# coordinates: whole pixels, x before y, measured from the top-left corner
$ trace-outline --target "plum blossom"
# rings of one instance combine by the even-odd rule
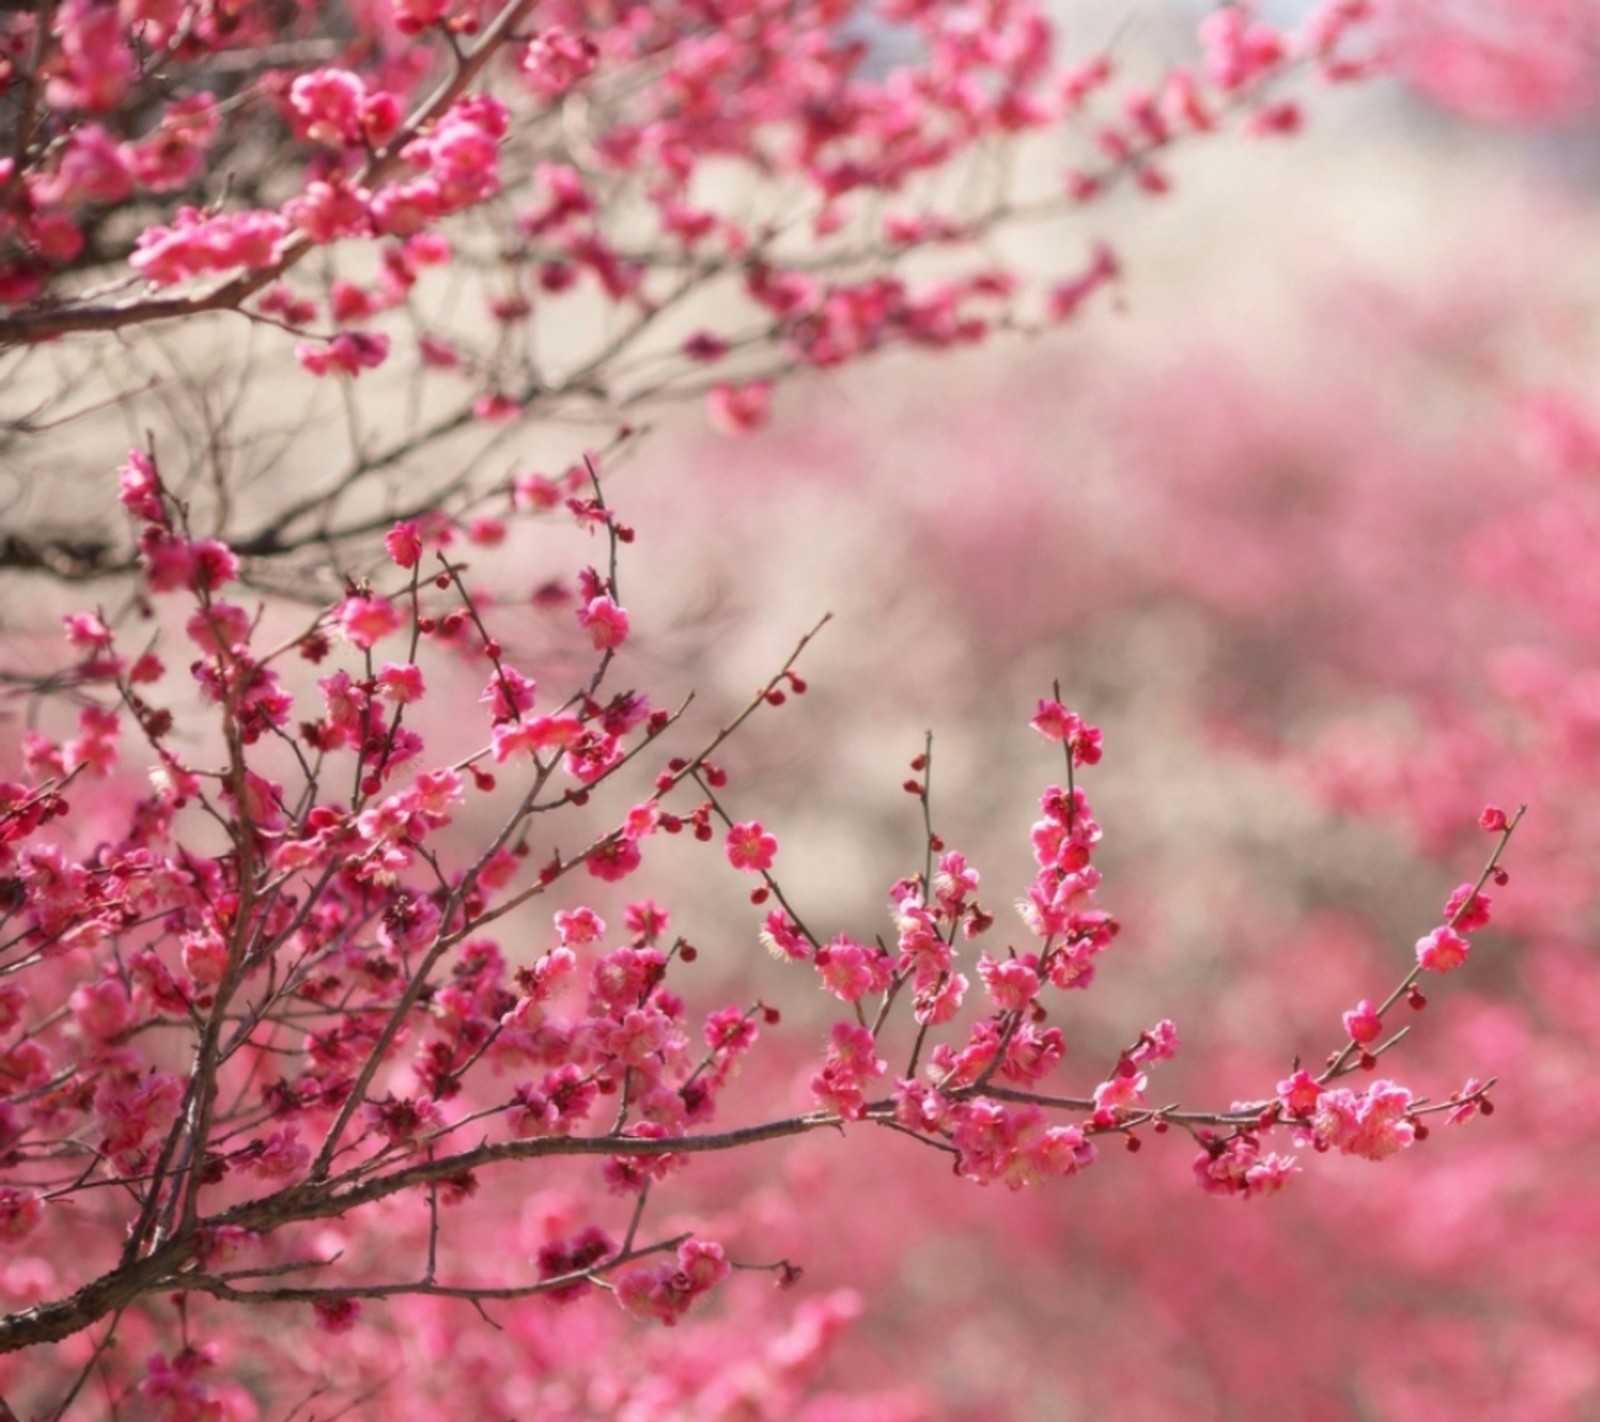
[[[1466,938],[1448,926],[1440,926],[1417,941],[1416,948],[1417,960],[1420,967],[1428,971],[1443,973],[1454,970],[1466,961],[1469,951],[1469,944]]]
[[[754,872],[764,872],[772,868],[779,843],[776,837],[766,832],[758,820],[733,825],[728,831],[725,846],[727,858],[734,868]]]

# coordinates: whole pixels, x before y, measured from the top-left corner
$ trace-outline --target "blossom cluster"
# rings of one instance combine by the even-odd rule
[[[721,427],[741,432],[764,420],[773,376],[798,363],[830,368],[898,343],[937,348],[969,344],[1018,321],[1063,320],[1119,276],[1118,259],[1102,242],[1040,283],[994,262],[979,246],[987,227],[1019,211],[1076,213],[1126,181],[1154,196],[1169,191],[1171,147],[1231,126],[1266,136],[1294,131],[1304,112],[1282,81],[1305,65],[1337,84],[1374,72],[1378,50],[1364,0],[1327,0],[1293,33],[1238,5],[1200,25],[1195,56],[1151,86],[1121,80],[1109,56],[1068,59],[1046,11],[1033,0],[961,0],[883,7],[835,3],[655,6],[624,23],[582,7],[385,0],[351,25],[345,4],[326,0],[296,15],[293,60],[277,62],[265,19],[182,18],[170,7],[61,5],[47,21],[24,8],[0,18],[0,92],[27,94],[27,121],[0,169],[0,345],[231,309],[290,328],[311,371],[352,377],[379,364],[399,329],[369,330],[410,291],[418,238],[498,270],[489,343],[425,318],[406,347],[427,367],[457,369],[506,402],[526,386],[498,339],[588,287],[642,330],[690,289],[731,273],[744,298],[737,318],[682,339],[686,383],[706,396]],[[979,162],[990,144],[1050,130],[1071,140],[1052,195],[996,193],[986,213],[944,209],[923,194],[923,179]],[[482,245],[477,229],[448,221],[494,200],[506,203],[519,240]],[[927,247],[961,256],[946,276],[913,280],[881,263]],[[771,202],[726,204],[708,197],[731,166]],[[105,302],[124,265],[150,289]],[[495,420],[504,405],[485,399],[478,417]],[[95,290],[80,278],[93,270],[113,282]]]
[[[1119,928],[1098,902],[1100,827],[1076,774],[1102,760],[1102,733],[1053,696],[1031,722],[1065,761],[1028,836],[1035,870],[1011,919],[979,904],[979,870],[932,831],[928,750],[907,783],[928,825],[922,868],[890,886],[885,931],[818,931],[780,883],[781,839],[764,819],[734,817],[720,747],[751,716],[806,691],[791,658],[704,747],[664,756],[681,714],[611,677],[640,639],[616,566],[633,533],[606,503],[596,456],[555,477],[427,458],[436,441],[467,429],[488,449],[524,416],[700,395],[725,433],[747,433],[769,418],[776,379],[796,366],[832,370],[898,344],[939,351],[1075,314],[1122,277],[1112,247],[1070,242],[1061,269],[1031,280],[994,258],[988,232],[1016,216],[1084,216],[1117,187],[1166,194],[1175,145],[1231,126],[1265,138],[1295,132],[1306,114],[1287,82],[1306,68],[1337,84],[1373,71],[1361,0],[1325,2],[1293,33],[1236,4],[1205,19],[1195,60],[1140,86],[1102,55],[1067,63],[1043,8],[1024,0],[855,6],[835,0],[616,7],[412,0],[302,5],[286,28],[249,7],[68,3],[0,13],[0,95],[20,122],[0,166],[0,348],[226,312],[254,323],[351,415],[351,467],[316,496],[238,536],[231,491],[137,449],[120,472],[133,598],[65,618],[71,667],[47,688],[0,791],[0,1238],[16,1249],[1,1263],[0,1386],[46,1416],[91,1377],[115,1410],[246,1419],[256,1404],[227,1362],[227,1312],[294,1310],[333,1376],[383,1313],[436,1349],[459,1346],[432,1306],[614,1301],[613,1316],[690,1328],[743,1266],[790,1285],[798,1274],[727,1220],[662,1215],[696,1157],[875,1124],[953,1159],[960,1176],[1013,1191],[1086,1170],[1105,1142],[1187,1133],[1203,1189],[1246,1197],[1279,1189],[1296,1167],[1270,1140],[1380,1160],[1425,1137],[1430,1112],[1456,1121],[1491,1107],[1484,1082],[1433,1103],[1388,1080],[1354,1092],[1342,1080],[1377,1063],[1392,1008],[1420,1009],[1419,974],[1457,968],[1489,910],[1481,881],[1454,895],[1395,995],[1345,1014],[1349,1043],[1261,1100],[1195,1112],[1151,1104],[1151,1078],[1179,1041],[1162,1020],[1065,1094],[1067,994],[1091,987]],[[674,840],[747,877],[765,943],[826,1005],[805,1057],[803,1114],[730,1125],[733,1080],[780,1015],[762,996],[707,1005],[688,968],[701,956],[678,902],[640,887]],[[509,605],[472,582],[467,553],[496,547],[513,519],[537,514],[601,541],[611,557],[534,588],[529,603],[560,655],[526,652]],[[692,1405],[664,1395],[630,1413],[600,1388],[580,1402],[632,1416],[728,1415],[753,1395],[788,1397],[856,1306],[839,1296],[800,1305],[790,1328]],[[991,175],[996,144],[1050,131],[1069,143],[1042,197],[997,190],[976,210],[942,205],[943,178]],[[452,396],[385,445],[360,431],[358,396],[400,369],[426,374]],[[262,562],[309,547],[335,550],[337,591],[306,615],[259,597]],[[721,283],[734,297],[655,347],[664,315]],[[545,329],[601,333],[567,368],[540,358]],[[369,1356],[335,1383],[355,1397],[394,1360]],[[536,1188],[514,1228],[502,1197]],[[731,169],[757,197],[725,203]],[[463,303],[442,276],[480,275]],[[581,1179],[575,1207],[543,1189]],[[936,276],[904,260],[939,248]],[[37,1349],[60,1350],[41,1385]]]
[[[1068,1050],[1060,1004],[1091,985],[1119,925],[1097,902],[1101,827],[1076,773],[1102,759],[1103,735],[1055,698],[1041,701],[1031,724],[1063,753],[1066,783],[1045,789],[1029,838],[1036,870],[1017,906],[1021,940],[998,950],[969,947],[1002,931],[979,899],[979,871],[928,826],[925,869],[890,888],[890,938],[815,933],[781,888],[779,836],[726,810],[729,774],[705,751],[666,759],[649,788],[578,852],[534,851],[546,814],[580,809],[672,730],[676,718],[637,690],[601,697],[606,671],[629,642],[615,553],[633,535],[601,500],[598,464],[526,487],[567,491],[539,504],[610,542],[610,571],[579,570],[568,635],[597,660],[587,682],[557,694],[508,655],[449,552],[460,532],[444,520],[391,528],[386,565],[288,639],[265,642],[262,613],[239,600],[245,568],[226,543],[194,535],[149,452],[133,451],[120,473],[120,501],[136,525],[145,595],[156,608],[181,607],[192,708],[157,647],[123,651],[129,627],[96,611],[65,619],[83,703],[70,736],[30,735],[21,778],[0,789],[0,869],[5,875],[4,1091],[0,1111],[8,1162],[0,1228],[13,1241],[77,1231],[88,1243],[35,1282],[39,1306],[0,1325],[6,1347],[72,1334],[100,1320],[74,1311],[72,1290],[93,1280],[109,1313],[162,1294],[302,1302],[327,1334],[354,1328],[364,1298],[436,1287],[430,1263],[413,1280],[392,1258],[339,1269],[298,1226],[332,1212],[354,1230],[381,1199],[424,1211],[430,1260],[489,1175],[561,1156],[599,1156],[595,1213],[535,1254],[531,1278],[472,1278],[451,1286],[464,1296],[549,1293],[557,1302],[604,1286],[630,1314],[673,1324],[736,1263],[714,1239],[645,1236],[651,1193],[705,1151],[847,1123],[880,1123],[952,1154],[963,1177],[1013,1190],[1089,1167],[1099,1138],[1190,1130],[1204,1148],[1197,1170],[1206,1189],[1248,1195],[1279,1188],[1294,1166],[1260,1145],[1276,1129],[1314,1146],[1380,1159],[1421,1137],[1426,1111],[1471,1114],[1486,1086],[1436,1107],[1385,1081],[1358,1095],[1334,1083],[1370,1063],[1362,1017],[1320,1078],[1297,1073],[1273,1101],[1193,1113],[1149,1104],[1150,1071],[1178,1051],[1171,1021],[1142,1031],[1086,1096],[1065,1096],[1055,1084]],[[559,909],[546,947],[511,950],[492,925],[581,871],[594,896],[637,874],[658,835],[716,847],[721,859],[759,882],[763,940],[840,1005],[809,1077],[813,1111],[787,1120],[720,1128],[722,1096],[776,1011],[759,1000],[696,1013],[676,984],[700,952],[654,898]],[[86,846],[69,828],[73,799],[143,761],[151,776],[115,834]],[[430,730],[421,715],[462,664],[485,670],[475,732],[460,717]],[[1450,935],[1488,921],[1481,881],[1454,894],[1414,980]],[[194,1387],[205,1369],[158,1353],[139,1388]],[[472,798],[510,807],[487,841],[459,834]],[[745,715],[806,690],[791,661],[757,693]],[[930,816],[931,748],[913,761],[908,788]],[[625,1232],[601,1224],[606,1194],[634,1202]],[[305,1285],[268,1287],[253,1280],[300,1268],[320,1271]],[[204,823],[224,828],[220,853],[190,849]],[[1503,844],[1514,822],[1486,815]]]

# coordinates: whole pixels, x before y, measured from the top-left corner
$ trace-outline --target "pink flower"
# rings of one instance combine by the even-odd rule
[[[166,516],[161,497],[162,485],[153,463],[147,454],[137,450],[130,450],[127,460],[119,472],[119,500],[132,516],[150,523],[165,524]]]
[[[388,663],[379,672],[376,678],[380,695],[397,705],[413,704],[424,696],[424,681],[421,669],[413,663],[402,664]]]
[[[185,629],[188,636],[205,653],[215,656],[243,649],[248,644],[251,622],[250,615],[244,608],[221,602],[213,602],[208,606],[198,608],[187,621]]]
[[[444,20],[450,11],[450,0],[391,0],[396,29],[403,35],[414,36]]]
[[[1295,1117],[1308,1117],[1314,1112],[1318,1100],[1323,1093],[1323,1089],[1307,1071],[1302,1069],[1278,1083],[1276,1089],[1279,1101],[1289,1115]]]
[[[64,615],[63,621],[69,643],[77,649],[91,651],[108,647],[112,639],[111,631],[97,613],[75,613]]]
[[[490,706],[492,719],[496,722],[516,720],[524,712],[531,710],[535,702],[537,683],[533,678],[525,676],[512,667],[502,664],[490,678],[478,700]]]
[[[918,988],[914,1001],[914,1018],[921,1025],[941,1025],[954,1019],[960,1008],[969,985],[967,978],[963,974],[954,973],[946,975],[934,988]]]
[[[296,230],[319,244],[329,244],[343,237],[361,237],[371,235],[378,205],[364,189],[350,187],[339,181],[314,180],[308,183],[302,193],[284,205],[284,215]],[[305,325],[313,318],[316,308],[303,305],[288,312],[292,324]]]
[[[737,869],[762,872],[771,869],[778,846],[776,838],[766,832],[758,820],[733,825],[728,832],[725,849],[728,860]]]
[[[1441,926],[1417,941],[1416,948],[1418,963],[1423,969],[1442,973],[1452,971],[1466,961],[1470,949],[1467,939],[1449,927]]]
[[[829,1048],[822,1069],[812,1077],[810,1084],[813,1095],[822,1107],[847,1120],[861,1120],[866,1108],[865,1085],[887,1072],[887,1063],[875,1055],[875,1042],[869,1029],[854,1023],[836,1022],[831,1029]]]
[[[1137,1108],[1142,1102],[1144,1093],[1148,1085],[1148,1077],[1142,1073],[1124,1075],[1119,1073],[1095,1087],[1094,1098],[1097,1112],[1115,1112]]]
[[[411,521],[403,521],[395,524],[385,537],[385,544],[390,557],[400,568],[409,569],[415,566],[420,559],[423,548],[422,538],[418,525]]]
[[[590,908],[581,907],[574,910],[557,912],[554,917],[555,928],[563,944],[580,946],[594,941],[603,936],[606,930],[605,922]]]
[[[843,1002],[855,1003],[867,994],[886,990],[891,980],[892,966],[887,956],[879,951],[870,950],[842,934],[817,950],[815,963],[827,989]]]
[[[521,65],[522,72],[535,93],[546,99],[558,97],[594,71],[599,52],[595,42],[585,35],[575,35],[557,24],[531,41],[525,50]]]
[[[996,960],[986,953],[979,958],[978,973],[997,1009],[1008,1011],[1020,1011],[1028,1007],[1038,995],[1041,981],[1033,966],[1021,959]]]
[[[1389,1081],[1377,1081],[1362,1096],[1343,1088],[1325,1090],[1320,1094],[1312,1122],[1312,1138],[1320,1148],[1335,1147],[1342,1153],[1380,1162],[1409,1146],[1415,1138],[1415,1126],[1408,1118],[1413,1098],[1408,1090]]]
[[[1046,738],[1066,744],[1072,755],[1072,761],[1075,766],[1098,764],[1102,756],[1102,733],[1098,728],[1088,725],[1058,701],[1051,699],[1041,699],[1029,725]]]
[[[324,68],[299,75],[290,86],[289,104],[296,117],[296,129],[300,136],[315,142],[337,146],[359,141],[361,134],[361,110],[366,97],[365,83],[360,76],[347,70]]]
[[[595,1046],[602,1052],[630,1066],[642,1066],[666,1045],[673,1032],[671,1020],[658,1011],[636,1008],[626,1012],[620,1021],[600,1024],[594,1029]]]
[[[788,961],[805,961],[810,955],[810,947],[798,927],[780,908],[769,913],[758,936],[763,947],[775,958]]]
[[[362,1307],[360,1299],[337,1296],[313,1300],[313,1307],[317,1327],[320,1331],[333,1335],[343,1334],[354,1329],[360,1318]]]
[[[650,899],[628,903],[624,910],[624,925],[637,943],[655,943],[670,927],[671,917],[667,910]]]
[[[188,548],[189,567],[186,582],[191,590],[215,591],[226,583],[236,580],[239,574],[239,559],[226,544],[214,539],[203,539],[191,543]]]
[[[627,612],[616,604],[609,596],[600,596],[592,599],[575,614],[579,623],[589,634],[595,650],[611,650],[621,646],[629,634],[629,618]]]
[[[35,1191],[0,1186],[0,1244],[15,1244],[31,1233],[37,1226],[43,1214],[43,1199]]]
[[[293,1124],[255,1141],[241,1153],[241,1163],[249,1172],[268,1180],[283,1181],[296,1177],[310,1165],[311,1151],[297,1140],[298,1128]]]
[[[341,374],[355,378],[362,370],[377,368],[386,361],[390,348],[390,339],[386,334],[363,331],[342,331],[323,345],[304,343],[295,348],[296,357],[304,369],[314,375]]]
[[[185,969],[197,984],[212,985],[220,983],[225,972],[228,954],[227,945],[215,934],[209,931],[198,931],[184,935],[181,954]]]
[[[1275,1193],[1283,1188],[1298,1168],[1293,1158],[1273,1154],[1262,1156],[1258,1139],[1247,1135],[1233,1138],[1220,1148],[1214,1146],[1200,1153],[1193,1162],[1197,1183],[1209,1193],[1234,1195],[1245,1198]]]
[[[772,382],[758,381],[741,386],[722,383],[713,387],[708,396],[708,413],[712,425],[725,435],[735,436],[746,434],[766,424],[770,414]]]
[[[607,882],[617,882],[636,870],[642,861],[642,856],[636,841],[620,836],[590,854],[585,861],[586,867],[591,876]]]
[[[1372,1003],[1364,998],[1356,1008],[1343,1014],[1343,1024],[1351,1040],[1359,1045],[1364,1046],[1374,1041],[1381,1035],[1383,1028],[1382,1020]]]
[[[171,226],[152,226],[140,234],[128,264],[156,285],[173,285],[205,274],[225,272],[241,266],[254,269],[270,266],[276,259],[290,228],[284,218],[275,212],[253,211],[205,216],[193,207],[181,207]]]
[[[78,986],[69,997],[69,1006],[80,1029],[91,1040],[102,1043],[113,1039],[133,1021],[133,1005],[123,984],[114,977]]]
[[[571,747],[583,734],[582,722],[572,713],[562,712],[552,716],[537,716],[526,722],[509,722],[496,726],[492,734],[493,752],[496,762],[503,762],[518,752],[538,753],[546,749]]]
[[[351,644],[362,650],[367,650],[402,626],[404,619],[398,609],[386,598],[370,593],[356,595],[346,599],[335,611],[335,617],[344,635]]]
[[[660,807],[658,801],[650,800],[634,806],[628,812],[624,820],[622,831],[626,838],[637,840],[647,837],[655,832],[660,822]]]
[[[502,519],[489,515],[480,515],[473,518],[467,527],[467,536],[469,541],[479,546],[490,547],[497,546],[504,541],[507,530],[506,524]]]
[[[1171,1020],[1164,1019],[1141,1034],[1138,1044],[1128,1052],[1128,1059],[1131,1064],[1137,1065],[1147,1061],[1172,1060],[1177,1054],[1179,1043],[1177,1028]]]
[[[713,1243],[690,1240],[678,1247],[677,1262],[631,1270],[623,1274],[616,1284],[616,1299],[628,1313],[637,1318],[658,1321],[672,1327],[694,1301],[728,1276],[731,1270],[721,1247]]]
[[[1474,886],[1464,883],[1454,891],[1444,906],[1443,915],[1446,922],[1461,933],[1467,933],[1488,925],[1492,900],[1489,896],[1474,892]]]

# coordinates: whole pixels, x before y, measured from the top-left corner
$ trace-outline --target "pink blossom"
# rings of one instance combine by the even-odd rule
[[[609,596],[600,596],[592,599],[576,612],[578,622],[589,634],[595,650],[611,650],[621,646],[629,634],[629,618],[627,612],[616,604]]]
[[[355,647],[366,651],[404,625],[403,615],[389,600],[375,594],[365,593],[346,598],[335,610],[334,617],[346,639]]]
[[[952,1021],[959,1011],[969,985],[966,977],[960,973],[946,974],[933,988],[918,987],[914,1003],[914,1018],[920,1025],[941,1025]]]
[[[360,76],[346,70],[323,68],[298,75],[290,87],[289,104],[296,117],[296,128],[300,136],[323,144],[340,145],[358,141],[361,135],[361,115],[366,96],[366,85]]]
[[[1094,1090],[1095,1111],[1115,1113],[1134,1109],[1142,1104],[1144,1093],[1148,1085],[1148,1078],[1142,1072],[1126,1075],[1118,1074],[1099,1084]]]
[[[776,909],[768,914],[759,935],[763,947],[776,959],[792,961],[803,961],[810,957],[810,946],[798,927],[782,909]]]
[[[313,1309],[318,1330],[331,1335],[344,1334],[354,1329],[360,1320],[362,1309],[361,1300],[350,1297],[336,1296],[313,1300]]]
[[[1064,322],[1076,315],[1081,307],[1097,293],[1113,284],[1120,275],[1120,263],[1112,249],[1104,243],[1098,243],[1095,248],[1089,263],[1080,274],[1051,288],[1046,297],[1046,308],[1049,318],[1055,322]]]
[[[876,1056],[874,1039],[867,1028],[848,1022],[836,1022],[831,1029],[829,1046],[822,1069],[811,1078],[810,1088],[819,1105],[847,1120],[858,1120],[866,1113],[865,1087],[887,1071],[887,1063]]]
[[[1416,942],[1417,961],[1423,969],[1442,973],[1452,971],[1466,961],[1469,950],[1469,942],[1461,934],[1446,926],[1440,926]]]
[[[615,1288],[618,1301],[629,1314],[639,1319],[653,1319],[672,1327],[695,1301],[728,1276],[731,1269],[720,1246],[709,1242],[690,1240],[679,1246],[676,1263],[628,1270],[618,1278]]]
[[[70,995],[69,1004],[74,1020],[87,1037],[96,1042],[108,1042],[125,1030],[133,1021],[133,1005],[125,986],[116,978],[104,978],[97,982],[79,985]]]
[[[143,452],[131,449],[126,461],[119,472],[119,500],[132,517],[151,523],[166,524],[166,514],[162,499],[162,485],[152,460]]]
[[[563,712],[548,716],[537,716],[525,722],[509,722],[495,727],[492,736],[494,759],[501,763],[517,752],[537,753],[550,749],[565,749],[576,743],[583,734],[583,723],[571,712]]]
[[[401,34],[413,36],[444,21],[450,12],[450,0],[390,0],[396,28]]]
[[[1224,1146],[1203,1151],[1194,1159],[1194,1170],[1197,1182],[1206,1192],[1249,1198],[1276,1193],[1285,1187],[1298,1168],[1293,1158],[1263,1153],[1257,1138],[1248,1134],[1231,1138]]]
[[[606,928],[605,922],[591,909],[583,907],[578,909],[558,911],[554,918],[555,926],[563,944],[581,946],[595,941],[605,934]]]
[[[340,374],[355,377],[363,370],[376,368],[384,363],[390,352],[390,339],[386,334],[364,331],[342,331],[324,344],[304,343],[295,348],[296,357],[304,369],[314,375]]]
[[[642,855],[636,840],[618,835],[587,856],[585,866],[590,875],[607,882],[618,882],[636,870],[642,862]]]
[[[776,837],[766,832],[758,820],[733,825],[727,833],[725,852],[730,863],[737,869],[764,873],[772,867],[778,846]]]
[[[1038,994],[1041,980],[1034,966],[1022,959],[995,960],[986,953],[979,958],[978,973],[997,1009],[1008,1011],[1025,1010]]]
[[[651,898],[626,904],[624,911],[624,925],[636,942],[645,943],[654,943],[667,933],[671,923],[671,914]]]
[[[1073,765],[1080,766],[1097,764],[1102,757],[1102,732],[1097,728],[1089,725],[1065,708],[1059,701],[1041,699],[1030,725],[1047,739],[1065,743],[1072,754]]]
[[[1485,1083],[1476,1077],[1468,1079],[1455,1095],[1456,1105],[1446,1114],[1445,1121],[1447,1125],[1459,1125],[1470,1119],[1479,1112],[1481,1105],[1481,1094]]]
[[[958,1172],[982,1184],[1001,1183],[1014,1192],[1051,1176],[1070,1176],[1089,1166],[1095,1158],[1094,1148],[1079,1128],[1071,1126],[1048,1126],[1044,1112],[1037,1105],[1012,1106],[982,1097],[957,1104],[948,1114],[953,1124],[951,1143],[958,1150]]]
[[[659,802],[652,800],[633,806],[624,818],[622,829],[624,837],[635,840],[644,838],[656,832],[661,816]]]
[[[814,961],[825,986],[834,996],[847,1003],[856,1003],[866,994],[885,991],[890,983],[892,965],[887,956],[876,950],[870,950],[842,934],[817,950]]]
[[[490,677],[479,697],[480,702],[489,705],[492,719],[496,722],[515,720],[534,706],[538,683],[532,678],[524,676],[512,667],[502,663]]]
[[[708,396],[708,412],[712,425],[725,435],[735,436],[747,434],[765,425],[769,419],[773,388],[771,381],[757,381],[741,385],[721,383],[714,386]]]
[[[412,704],[422,699],[425,690],[422,670],[414,664],[387,663],[381,668],[376,677],[379,694],[396,705]]]
[[[184,936],[181,953],[185,969],[197,984],[214,985],[221,982],[227,964],[228,950],[226,943],[212,931],[195,931]]]
[[[245,648],[249,640],[251,629],[251,616],[245,609],[233,604],[214,601],[208,605],[197,609],[186,622],[185,631],[192,641],[204,652],[212,656],[228,655]]]
[[[1309,1073],[1300,1068],[1291,1076],[1277,1083],[1276,1090],[1278,1098],[1286,1112],[1292,1117],[1308,1117],[1314,1111],[1323,1089]]]
[[[284,219],[298,232],[319,245],[331,244],[341,238],[370,236],[382,224],[377,221],[380,204],[363,189],[346,185],[342,182],[318,179],[307,183],[302,193],[288,201],[283,208]],[[314,308],[301,310],[291,324],[305,325],[313,318]]]
[[[0,1243],[9,1245],[20,1242],[36,1229],[43,1215],[43,1198],[34,1191],[12,1187],[0,1187]]]
[[[494,547],[500,545],[506,537],[507,527],[505,521],[497,517],[486,515],[481,515],[472,519],[467,526],[467,537],[470,542],[480,547]]]
[[[1474,885],[1462,884],[1452,894],[1445,904],[1442,915],[1445,921],[1458,931],[1464,934],[1489,925],[1492,900],[1489,896],[1474,891]]]
[[[425,1097],[398,1097],[390,1092],[382,1101],[366,1105],[364,1114],[369,1125],[391,1145],[410,1145],[422,1137],[438,1130],[444,1125],[444,1118],[435,1102]]]
[[[128,264],[152,282],[164,285],[176,284],[197,276],[228,271],[240,267],[257,269],[273,265],[288,232],[288,223],[275,212],[245,212],[206,217],[194,208],[180,208],[172,226],[152,226],[141,233]]]
[[[1390,1081],[1374,1081],[1363,1096],[1342,1087],[1323,1091],[1317,1101],[1311,1128],[1312,1138],[1320,1148],[1335,1147],[1342,1153],[1377,1161],[1386,1159],[1412,1144],[1416,1131],[1408,1116],[1412,1103],[1411,1092]]]
[[[406,569],[414,568],[419,561],[423,550],[423,543],[418,525],[410,520],[395,524],[385,537],[385,544],[390,557],[399,567]]]
[[[1140,1035],[1139,1041],[1126,1056],[1129,1062],[1136,1065],[1149,1061],[1171,1060],[1176,1057],[1179,1046],[1178,1032],[1173,1022],[1164,1019]]]
[[[597,45],[587,35],[575,35],[557,24],[531,40],[523,54],[520,68],[530,87],[543,98],[557,98],[590,74],[595,68],[599,51]]]
[[[1351,1040],[1359,1045],[1365,1046],[1375,1041],[1382,1034],[1383,1026],[1382,1020],[1370,1000],[1362,999],[1356,1008],[1343,1014],[1343,1024]]]

